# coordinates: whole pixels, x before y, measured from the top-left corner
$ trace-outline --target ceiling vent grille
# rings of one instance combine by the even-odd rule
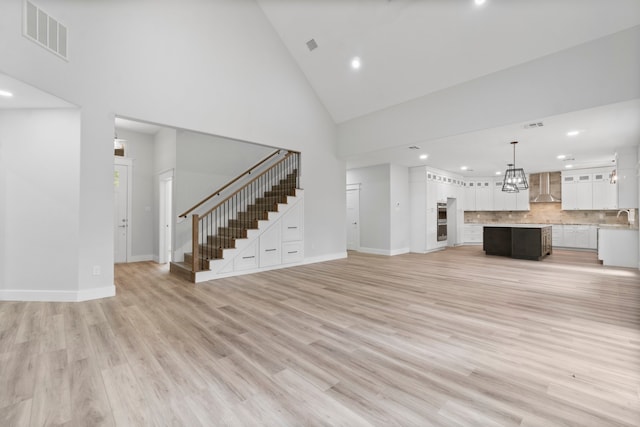
[[[525,129],[532,129],[539,128],[544,126],[543,122],[536,122],[532,123],[526,124],[522,127]]]
[[[24,36],[57,55],[66,60],[68,59],[67,41],[68,39],[67,27],[29,1],[25,1],[24,5],[23,32]]]
[[[318,46],[317,42],[313,39],[310,39],[310,40],[306,42],[307,48],[308,46],[309,51],[311,51],[315,50]]]

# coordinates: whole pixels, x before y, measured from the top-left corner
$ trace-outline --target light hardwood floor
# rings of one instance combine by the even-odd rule
[[[424,255],[412,254],[388,257],[350,253],[348,259],[244,276],[195,285],[169,275],[166,268],[150,262],[116,266],[117,297],[82,303],[0,303],[0,426],[168,426],[432,426],[640,426],[640,276],[637,270],[601,267],[592,253],[558,251],[541,262],[485,256],[478,245]]]

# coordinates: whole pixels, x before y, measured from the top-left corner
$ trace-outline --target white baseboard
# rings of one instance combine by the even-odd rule
[[[153,255],[137,255],[135,256],[130,256],[128,260],[129,263],[135,262],[154,261],[154,258],[158,258]]]
[[[347,252],[341,252],[313,257],[305,257],[304,264],[310,264],[329,261],[347,258]]]
[[[115,286],[111,286],[75,291],[53,290],[0,290],[0,301],[27,301],[50,302],[78,302],[115,296]]]
[[[410,249],[408,248],[401,248],[399,249],[391,250],[390,252],[390,256],[394,256],[399,255],[410,253]]]
[[[358,251],[359,252],[371,254],[390,256],[405,254],[410,252],[410,248],[403,248],[391,250],[372,248],[360,247]]]

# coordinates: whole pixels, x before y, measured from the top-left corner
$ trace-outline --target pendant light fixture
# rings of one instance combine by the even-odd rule
[[[515,155],[515,149],[517,141],[510,142],[513,146],[513,163],[509,164],[504,176],[502,191],[511,193],[518,192],[521,190],[525,190],[529,188],[525,172],[522,168],[516,168]]]

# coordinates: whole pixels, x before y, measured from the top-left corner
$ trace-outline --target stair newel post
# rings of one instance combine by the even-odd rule
[[[199,225],[200,219],[198,214],[193,214],[192,217],[192,272],[196,272],[200,270],[199,253]]]

